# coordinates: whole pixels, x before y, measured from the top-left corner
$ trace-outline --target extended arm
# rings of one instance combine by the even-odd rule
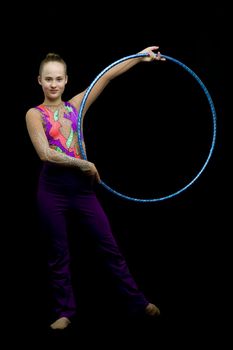
[[[159,51],[157,54],[154,51],[158,50],[159,46],[151,46],[139,52],[140,53],[147,53],[147,56],[141,56],[124,61],[114,66],[101,76],[91,90],[84,107],[83,116],[93,102],[94,102],[111,80],[122,74],[140,62],[149,62],[155,60],[160,60],[164,61],[166,59],[161,56]],[[70,101],[75,107],[79,110],[82,99],[86,91],[73,97]]]

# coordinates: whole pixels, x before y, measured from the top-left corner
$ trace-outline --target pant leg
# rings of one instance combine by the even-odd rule
[[[55,186],[50,187],[46,184],[40,183],[37,194],[39,214],[41,222],[41,228],[48,244],[48,268],[49,284],[51,288],[53,307],[54,317],[57,318],[64,316],[70,318],[75,315],[75,310],[76,306],[74,294],[71,281],[69,248],[68,244],[66,222],[66,218],[65,216],[68,205],[67,196],[62,194],[58,189],[57,192]]]
[[[144,295],[139,289],[133,277],[130,272],[124,257],[123,256],[112,233],[109,221],[102,207],[95,194],[90,192],[84,196],[76,196],[73,200],[73,208],[78,209],[81,214],[80,216],[82,224],[87,228],[88,232],[96,242],[98,252],[102,255],[105,265],[110,272],[120,294],[124,297],[129,309],[133,312],[144,310],[144,309],[148,303],[148,301]]]

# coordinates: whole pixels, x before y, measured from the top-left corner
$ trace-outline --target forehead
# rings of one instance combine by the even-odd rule
[[[48,62],[43,65],[42,75],[45,76],[61,76],[65,75],[65,68],[63,64],[59,62]]]

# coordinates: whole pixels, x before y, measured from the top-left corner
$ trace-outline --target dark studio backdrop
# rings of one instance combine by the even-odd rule
[[[36,80],[40,62],[49,51],[58,52],[67,61],[69,81],[63,99],[68,99],[88,86],[105,67],[119,59],[137,52],[150,45],[159,45],[162,54],[175,58],[194,71],[206,86],[213,100],[217,116],[216,142],[212,156],[200,177],[185,191],[168,199],[151,203],[125,200],[100,187],[96,190],[111,222],[113,230],[135,278],[148,297],[160,306],[162,317],[155,333],[159,340],[183,345],[185,336],[191,344],[203,342],[207,345],[215,336],[221,344],[228,326],[223,326],[225,317],[228,264],[227,231],[227,214],[225,200],[227,185],[225,90],[225,64],[220,49],[227,33],[226,8],[220,4],[207,9],[200,6],[189,11],[181,6],[175,6],[159,9],[133,7],[131,12],[120,10],[115,3],[116,8],[104,15],[102,6],[90,12],[86,10],[64,14],[62,9],[54,10],[54,6],[46,5],[46,14],[37,13],[25,18],[23,25],[17,24],[15,34],[8,39],[9,66],[6,70],[12,78],[8,95],[12,121],[10,143],[12,147],[7,177],[11,184],[12,193],[7,197],[6,204],[11,214],[7,221],[10,233],[9,254],[11,311],[9,316],[14,318],[15,313],[30,321],[29,329],[45,335],[47,311],[46,267],[45,248],[39,234],[35,205],[36,184],[40,163],[28,137],[25,124],[25,113],[29,108],[42,102],[42,91]],[[86,142],[88,159],[96,164],[103,181],[116,190],[133,198],[151,199],[163,197],[176,192],[191,182],[201,169],[208,156],[213,138],[213,119],[207,97],[194,77],[179,65],[168,60],[164,62],[143,63],[114,80],[91,107],[84,119],[84,137]],[[83,332],[97,332],[99,319],[104,318],[104,328],[127,334],[123,319],[124,311],[106,275],[99,267],[98,257],[93,256],[90,242],[85,241],[85,237],[75,237],[75,223],[71,230],[71,246],[73,257],[74,285],[80,298],[79,304]],[[26,327],[19,327],[23,335],[27,335]],[[87,316],[94,310],[92,317]]]

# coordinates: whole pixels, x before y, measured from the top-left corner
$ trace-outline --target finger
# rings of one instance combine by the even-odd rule
[[[159,48],[159,46],[151,46],[149,49],[153,51],[154,50],[158,50]]]

